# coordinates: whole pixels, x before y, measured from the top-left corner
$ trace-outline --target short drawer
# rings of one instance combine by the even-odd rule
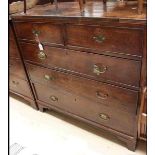
[[[9,59],[9,73],[17,76],[22,79],[26,80],[26,77],[23,65],[21,61],[22,60],[18,60],[10,58]]]
[[[114,110],[101,104],[95,104],[91,101],[84,98],[73,95],[69,93],[66,93],[59,89],[56,89],[43,86],[38,84],[34,84],[34,86],[37,96],[37,100],[41,101],[48,105],[52,107],[53,106],[61,109],[68,112],[94,122],[99,123],[99,124],[127,134],[132,136],[133,134],[134,136],[134,129],[136,116],[135,115],[131,115],[127,113],[123,112],[117,112],[117,110]]]
[[[10,90],[22,95],[27,97],[32,98],[29,85],[28,85],[27,81],[21,79],[16,76],[15,76],[11,74],[9,76],[9,88]]]
[[[74,46],[91,49],[95,50],[95,52],[99,53],[108,52],[131,55],[136,56],[142,56],[142,30],[138,29],[125,28],[115,27],[106,27],[98,26],[80,25],[67,25],[66,29],[67,35],[67,45],[70,46]]]
[[[17,58],[21,57],[19,56],[19,52],[17,46],[17,45],[14,39],[13,40],[9,40],[9,55],[12,57]]]
[[[35,41],[37,36],[41,43],[50,43],[59,44],[63,44],[63,41],[61,29],[61,25],[57,25],[50,23],[46,23],[36,22],[38,23],[32,22],[14,22],[15,27],[17,36],[18,38],[26,40]]]
[[[113,57],[94,54],[89,53],[70,50],[67,50],[59,48],[44,46],[44,52],[45,56],[40,58],[39,50],[38,49],[37,45],[22,43],[20,43],[24,59],[33,62],[47,66],[58,68],[85,76],[98,80],[115,84],[132,86],[135,87],[139,87],[140,71],[141,66],[141,62],[139,61],[124,59]]]
[[[117,87],[111,85],[105,84],[101,82],[97,82],[93,80],[89,80],[85,78],[80,78],[80,77],[57,71],[29,64],[25,65],[27,66],[28,72],[30,76],[30,79],[34,82],[40,83],[45,85],[48,86],[60,89],[77,95],[78,96],[82,96],[86,98],[95,103],[101,104],[111,108],[115,110],[115,109],[123,111],[130,113],[136,114],[138,99],[138,92],[136,91],[131,90],[123,88]]]

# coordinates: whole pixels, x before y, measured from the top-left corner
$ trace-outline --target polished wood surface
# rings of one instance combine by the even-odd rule
[[[32,87],[38,106],[41,111],[45,109],[54,110],[58,111],[88,123],[96,127],[109,131],[117,136],[121,140],[127,144],[128,149],[135,151],[137,139],[138,118],[140,107],[141,90],[145,84],[146,70],[146,13],[145,8],[143,14],[138,15],[135,3],[121,8],[116,3],[108,2],[104,6],[102,1],[87,1],[84,10],[86,11],[81,15],[78,2],[59,3],[59,8],[56,13],[54,5],[47,4],[28,10],[26,14],[19,13],[11,16],[16,33],[17,39],[24,65],[30,79],[30,83]]]
[[[108,27],[100,26],[72,25],[68,25],[66,26],[67,36],[67,46],[78,46],[80,47],[93,49],[99,51],[109,51],[113,53],[117,53],[131,55],[141,56],[142,54],[141,48],[142,46],[142,31],[141,29],[137,30],[139,29],[129,28],[127,29],[119,27],[114,27],[110,26]],[[101,54],[102,54],[102,52],[98,53]]]
[[[16,59],[10,58],[9,59],[9,74],[11,74],[15,75],[20,78],[24,80],[28,80],[27,79],[23,66],[23,65],[20,59],[14,60]]]
[[[22,98],[23,98],[30,103],[30,104],[33,108],[38,109],[38,108],[35,101],[33,92],[29,82],[28,76],[27,76],[23,62],[23,60],[19,51],[18,45],[16,39],[15,32],[14,34],[14,30],[11,19],[9,22],[9,46],[10,44],[9,49],[9,92],[16,95],[21,97]]]
[[[67,93],[60,89],[50,88],[38,84],[34,84],[34,86],[38,100],[43,101],[47,103],[69,112],[90,120],[111,128],[115,130],[117,130],[127,134],[131,136],[133,136],[134,132],[134,126],[133,122],[135,118],[135,116],[128,113],[126,113],[122,111],[115,111],[115,114],[112,109],[99,103],[95,103],[95,104],[91,101],[84,98]],[[108,118],[106,119],[100,117],[100,114],[104,113]],[[124,117],[119,117],[120,115]],[[54,99],[51,98],[53,97]]]
[[[16,14],[15,13],[16,19],[18,15],[20,19],[21,15],[23,19],[32,16],[36,17],[40,16],[49,17],[55,17],[59,18],[70,17],[77,18],[75,17],[88,18],[97,18],[116,19],[116,20],[120,18],[125,19],[145,20],[146,20],[146,8],[144,8],[144,12],[142,14],[138,15],[137,13],[137,9],[134,8],[137,7],[137,4],[132,4],[124,6],[126,7],[120,8],[117,3],[118,2],[107,2],[107,3],[106,7],[103,7],[103,2],[101,1],[88,1],[86,6],[85,4],[85,10],[84,15],[81,15],[80,9],[78,3],[80,2],[61,2],[59,5],[59,10],[57,13],[54,5],[48,4],[37,6],[27,11],[26,15],[21,13]]]
[[[93,54],[84,52],[80,53],[79,51],[67,50],[65,50],[61,48],[57,48],[46,46],[44,46],[44,50],[47,57],[43,60],[38,57],[39,50],[37,45],[25,43],[20,43],[21,51],[22,49],[24,59],[28,61],[35,62],[35,63],[54,68],[61,68],[62,70],[66,70],[80,74],[89,78],[91,78],[102,81],[110,82],[114,84],[122,85],[130,87],[139,87],[140,72],[140,68],[141,64],[139,61],[129,60],[118,58],[101,55]],[[101,68],[102,71],[105,67],[105,72],[99,74],[95,73],[95,68],[94,64],[95,65]]]
[[[63,40],[62,36],[61,25],[56,25],[48,23],[39,23],[23,22],[18,22],[20,23],[15,23],[17,36],[18,37],[21,39],[26,40],[31,40],[37,42],[36,34],[37,35],[40,41],[40,42],[44,43],[48,43],[63,44]]]
[[[23,95],[27,97],[32,98],[32,93],[31,95],[30,89],[28,85],[28,82],[17,77],[12,74],[10,74],[9,77],[9,84],[10,90],[11,90],[19,94]]]
[[[115,110],[125,111],[126,112],[136,114],[137,103],[138,99],[138,91],[135,91],[119,87],[104,83],[98,82],[93,80],[89,80],[86,78],[80,78],[74,75],[70,75],[70,74],[41,67],[27,63],[26,64],[27,68],[30,78],[31,79],[33,83],[38,83],[51,87],[63,90],[65,93],[65,91],[86,98],[95,103],[101,104],[111,108]]]

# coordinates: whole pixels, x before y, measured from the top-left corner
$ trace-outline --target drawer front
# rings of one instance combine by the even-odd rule
[[[111,128],[115,130],[120,131],[129,135],[133,135],[134,133],[135,116],[127,113],[114,111],[107,107],[102,105],[103,104],[95,104],[89,100],[88,100],[84,98],[73,95],[68,93],[64,93],[63,91],[59,89],[49,88],[38,84],[34,84],[35,89],[37,94],[38,100],[42,101],[48,104],[56,107],[66,111],[92,121],[100,124],[107,127]]]
[[[122,111],[124,111],[135,114],[137,109],[138,93],[138,92],[109,85],[100,82],[96,82],[93,80],[89,80],[84,78],[80,78],[76,76],[52,70],[37,66],[28,64],[26,64],[31,80],[34,82],[40,83],[49,86],[60,89],[64,91],[76,94],[78,96],[82,96],[96,103],[96,102],[102,104],[115,110],[116,109]]]
[[[20,79],[18,77],[11,74],[9,76],[9,89],[19,94],[23,95],[27,97],[32,98],[29,85],[28,85],[27,81]]]
[[[14,39],[14,36],[12,28],[10,24],[9,25],[9,39],[12,40]]]
[[[44,65],[52,67],[60,68],[66,70],[70,71],[95,79],[102,81],[111,82],[115,84],[134,86],[139,87],[140,71],[141,65],[140,61],[137,61],[124,59],[100,55],[96,54],[92,54],[88,53],[75,51],[71,50],[67,50],[59,48],[50,47],[44,46],[46,56],[45,59],[40,59],[40,57],[38,57],[38,53],[39,53],[37,45],[36,45],[21,43],[21,48],[23,53],[24,59]]]
[[[55,25],[51,23],[40,23],[24,22],[15,22],[14,24],[16,29],[17,37],[21,39],[32,40],[30,41],[35,41],[38,38],[41,41],[39,42],[46,43],[46,42],[48,43],[63,44],[62,34],[61,30],[61,26],[59,25]],[[37,38],[35,37],[37,36]]]
[[[9,73],[14,75],[18,76],[18,77],[26,80],[26,77],[22,62],[20,61],[22,60],[18,60],[12,59],[10,57],[9,62]]]
[[[13,40],[9,40],[9,55],[12,57],[17,58],[21,57],[19,56],[19,52],[17,46],[17,45],[14,39]]]
[[[142,31],[137,29],[122,28],[108,27],[101,27],[77,25],[68,25],[66,29],[67,33],[67,45],[70,46],[77,46],[97,50],[99,50],[94,52],[102,53],[102,51],[105,52],[109,52],[123,54],[134,55],[138,56],[142,56]]]

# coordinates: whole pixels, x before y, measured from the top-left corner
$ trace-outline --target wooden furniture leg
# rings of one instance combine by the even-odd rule
[[[103,3],[106,4],[107,0],[103,0]]]
[[[80,10],[82,14],[84,11],[84,4],[87,2],[84,0],[79,0]]]

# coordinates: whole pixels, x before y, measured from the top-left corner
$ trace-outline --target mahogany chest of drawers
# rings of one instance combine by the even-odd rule
[[[22,59],[21,58],[16,41],[16,40],[12,23],[11,19],[9,22],[9,35],[10,33],[9,42],[9,77],[9,89],[10,93],[12,93],[23,98],[28,101],[33,108],[37,109],[37,105],[36,105],[32,90],[27,76],[25,70]]]
[[[121,140],[125,142],[130,150],[135,150],[137,138],[138,115],[140,103],[141,90],[146,84],[146,19],[139,19],[107,18],[103,17],[99,18],[93,17],[67,16],[69,15],[51,16],[48,5],[46,7],[34,10],[30,10],[27,15],[20,14],[12,16],[13,23],[15,30],[22,58],[28,74],[38,107],[42,112],[46,109],[55,110],[78,119],[101,129],[106,130],[116,135]],[[18,61],[14,62],[19,68]]]

